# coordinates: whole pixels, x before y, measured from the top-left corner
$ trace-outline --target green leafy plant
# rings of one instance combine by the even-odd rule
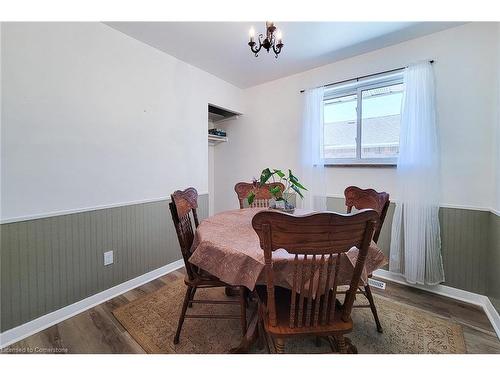
[[[288,169],[288,177],[282,170],[266,168],[261,173],[259,180],[254,180],[254,185],[262,188],[267,182],[280,182],[285,186],[285,190],[282,193],[279,186],[270,187],[269,190],[275,201],[283,201],[285,204],[285,208],[291,207],[287,199],[289,197],[292,190],[303,199],[303,190],[308,190],[299,181],[298,177],[294,175],[290,169]],[[247,197],[248,204],[251,205],[255,198],[255,191],[250,191]]]

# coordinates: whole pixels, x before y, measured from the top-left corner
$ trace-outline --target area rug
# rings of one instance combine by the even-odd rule
[[[152,293],[119,307],[113,311],[115,317],[147,353],[226,353],[239,343],[241,332],[239,320],[199,319],[186,319],[182,330],[179,344],[174,345],[173,340],[186,288],[182,280],[178,279]],[[462,328],[457,324],[420,309],[375,295],[375,300],[384,333],[377,333],[370,309],[357,309],[353,310],[354,331],[347,336],[357,348],[359,353],[397,353],[406,354],[429,353],[457,354],[466,352]],[[313,338],[286,340],[286,353],[323,353],[332,351],[326,341],[318,348]],[[222,313],[238,313],[239,305],[193,305],[187,313],[213,312]],[[197,291],[196,299],[221,299],[230,297],[225,297],[223,288],[208,290]],[[262,353],[254,346],[252,353]]]

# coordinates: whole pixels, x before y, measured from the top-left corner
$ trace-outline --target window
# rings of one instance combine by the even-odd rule
[[[325,91],[323,118],[323,143],[322,147],[325,164],[337,165],[362,164],[385,165],[396,165],[399,152],[399,138],[401,106],[403,94],[402,72],[387,75],[374,77],[360,81],[335,86]]]

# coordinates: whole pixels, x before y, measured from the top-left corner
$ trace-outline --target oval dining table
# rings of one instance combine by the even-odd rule
[[[247,208],[222,212],[203,220],[197,228],[189,262],[215,276],[229,285],[246,287],[252,292],[257,284],[265,284],[264,274],[263,270],[265,265],[263,251],[260,246],[259,239],[252,226],[252,218],[259,212],[268,208]],[[273,252],[273,267],[276,285],[291,289],[293,281],[293,256],[281,249]],[[367,282],[367,276],[387,263],[387,259],[377,245],[372,241],[368,251],[362,277],[363,284]],[[339,284],[349,285],[352,274],[359,250],[353,246],[340,260],[339,277]],[[247,331],[239,346],[230,352],[238,353],[247,352],[251,344],[256,339],[257,315],[254,311],[248,325]],[[300,216],[312,213],[315,211],[296,208],[293,214]]]

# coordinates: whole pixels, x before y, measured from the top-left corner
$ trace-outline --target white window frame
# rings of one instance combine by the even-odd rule
[[[328,100],[350,95],[357,95],[357,115],[356,154],[356,158],[324,158],[324,164],[334,166],[396,166],[398,157],[374,158],[361,158],[362,122],[362,91],[399,84],[403,84],[403,74],[402,70],[394,73],[376,76],[361,80],[357,80],[353,82],[334,86],[332,88],[326,89],[324,94],[323,103]],[[324,143],[321,146],[321,152],[324,153]],[[322,127],[324,127],[324,118]]]

